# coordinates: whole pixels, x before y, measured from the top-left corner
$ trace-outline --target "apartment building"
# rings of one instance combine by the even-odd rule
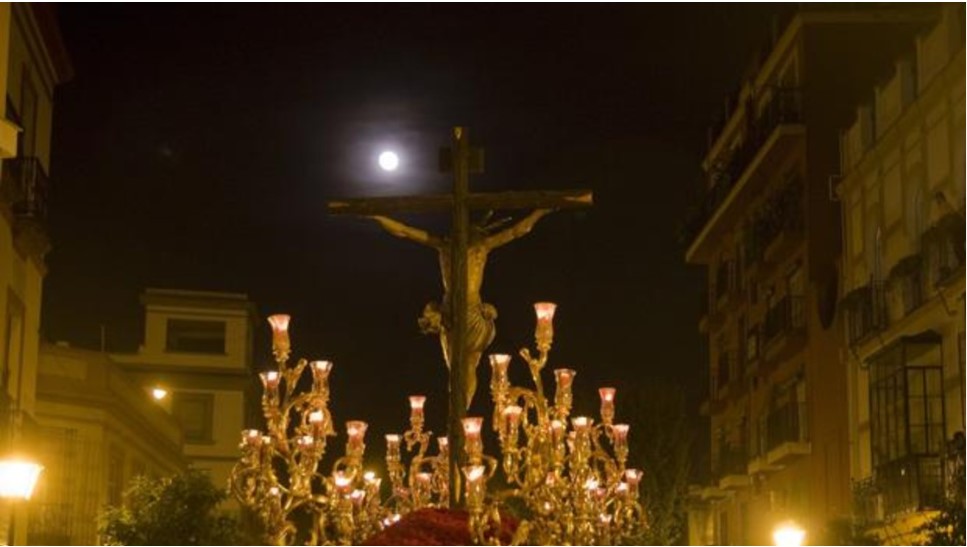
[[[227,488],[230,471],[239,457],[238,446],[240,433],[245,426],[246,396],[253,387],[252,361],[253,329],[256,313],[254,304],[243,294],[157,289],[147,289],[140,299],[145,308],[145,342],[135,354],[113,354],[112,358],[144,389],[162,388],[168,392],[170,411],[181,425],[184,433],[184,455],[191,467],[207,471],[216,486]]]
[[[856,521],[888,543],[918,544],[914,531],[942,501],[955,465],[963,465],[965,384],[964,365],[965,106],[964,5],[946,5],[938,22],[908,43],[908,47],[896,60],[888,77],[869,89],[863,102],[858,103],[853,121],[841,134],[841,179],[836,190],[842,205],[844,233],[841,309],[845,316],[843,361],[848,364],[849,394],[850,473],[853,481]]]
[[[155,394],[137,385],[103,352],[46,344],[40,347],[35,413],[37,422],[31,435],[34,446],[46,469],[31,500],[28,542],[34,545],[98,545],[97,522],[99,513],[108,505],[117,506],[122,503],[123,494],[133,478],[140,475],[159,477],[175,474],[186,467],[180,425],[156,398]]]
[[[841,233],[839,205],[830,186],[839,170],[839,130],[847,124],[859,100],[898,53],[897,41],[904,42],[935,16],[936,8],[806,5],[799,8],[731,100],[724,124],[716,128],[703,164],[705,200],[690,225],[686,262],[708,268],[707,306],[698,327],[707,340],[710,393],[701,411],[710,418],[710,462],[712,481],[696,490],[689,514],[689,537],[692,544],[772,544],[772,531],[788,520],[807,531],[807,541],[822,542],[831,521],[851,514],[847,372],[841,354],[844,338],[837,311]]]
[[[0,3],[0,95],[4,102],[4,116],[0,117],[0,310],[3,320],[0,330],[0,458],[14,452],[37,459],[26,433],[33,429],[35,406],[34,392],[37,370],[42,283],[46,271],[44,258],[50,245],[45,222],[54,88],[71,77],[71,68],[50,6],[42,4]],[[0,541],[23,545],[27,532],[28,506],[20,502],[11,511],[6,507],[0,509],[0,527],[6,534]]]

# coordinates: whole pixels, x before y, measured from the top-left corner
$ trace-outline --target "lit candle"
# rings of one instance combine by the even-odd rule
[[[633,498],[638,498],[638,487],[644,473],[640,470],[634,469],[626,469],[624,476],[624,482],[628,484],[629,490],[629,495]]]
[[[506,440],[512,444],[516,444],[518,429],[521,415],[523,410],[522,407],[515,405],[510,405],[505,408],[502,413],[504,423],[503,434],[506,438]]]
[[[274,370],[272,371],[263,372],[259,375],[265,390],[270,393],[274,393],[277,389],[280,383],[281,377],[280,373]]]
[[[484,496],[485,476],[485,465],[475,465],[464,466],[462,470],[466,478],[466,492],[468,505],[472,508],[479,508],[483,501]]]
[[[506,354],[490,354],[489,359],[492,370],[492,386],[505,386],[508,382],[508,372],[511,356]]]
[[[552,437],[556,445],[564,439],[565,429],[565,424],[563,421],[555,419],[550,422]]]
[[[346,424],[348,438],[347,450],[355,451],[363,449],[363,441],[368,425],[366,422],[356,420],[354,421],[348,421]]]
[[[312,372],[314,389],[318,392],[325,391],[328,386],[328,378],[333,366],[333,362],[326,360],[317,360],[310,363],[310,368]]]
[[[623,465],[627,458],[628,452],[628,448],[627,439],[630,428],[629,424],[614,424],[611,429],[616,458]]]
[[[351,492],[349,497],[353,504],[357,508],[361,507],[365,498],[365,491],[360,489],[356,489]]]
[[[548,352],[553,341],[553,319],[556,308],[555,304],[548,302],[539,302],[534,305],[537,318],[537,324],[535,332],[535,339],[539,350],[543,352]]]
[[[302,448],[308,448],[314,446],[315,438],[311,435],[302,435],[297,440],[297,444]]]
[[[412,427],[418,431],[420,431],[424,422],[424,408],[426,400],[426,397],[422,395],[414,395],[409,397],[409,402],[411,410],[410,420]]]
[[[247,429],[242,431],[242,444],[245,446],[253,446],[258,444],[261,436],[261,432],[256,429]]]
[[[591,427],[593,423],[593,419],[583,416],[581,416],[572,418],[572,426],[575,432],[579,435],[583,435],[589,432]]]
[[[352,485],[352,475],[346,471],[341,470],[333,471],[333,483],[338,492],[344,495],[348,494],[350,492]]]
[[[572,402],[572,385],[576,372],[571,369],[555,369],[554,372],[556,385],[555,398],[555,404],[558,408],[561,414],[566,415],[570,410]]]
[[[290,316],[285,314],[276,314],[267,318],[271,326],[272,332],[273,351],[278,356],[287,356],[290,350],[290,344],[288,330],[290,320]]]
[[[466,442],[465,450],[468,456],[474,461],[480,458],[482,450],[481,436],[482,418],[478,417],[465,417],[462,421]]]
[[[308,420],[310,424],[313,428],[314,433],[317,435],[324,435],[325,420],[325,416],[323,410],[316,410],[309,413]]]
[[[556,304],[549,302],[539,302],[534,304],[535,311],[537,318],[538,324],[552,324],[556,309]]]
[[[603,423],[610,424],[613,420],[615,411],[614,406],[614,402],[616,390],[610,387],[603,387],[599,389],[599,395],[601,400],[600,411]]]
[[[385,434],[387,455],[386,456],[387,460],[398,460],[400,457],[400,448],[401,436],[398,434]]]
[[[635,469],[627,469],[624,475],[624,479],[633,492],[637,493],[637,489],[641,479],[643,475],[642,471]]]
[[[446,459],[449,452],[449,440],[446,436],[437,437],[438,447],[439,453],[442,459]]]

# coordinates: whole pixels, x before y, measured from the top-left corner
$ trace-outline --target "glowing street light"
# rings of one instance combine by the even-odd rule
[[[159,387],[154,387],[151,392],[153,398],[157,401],[161,401],[167,397],[168,392],[165,388]]]
[[[383,151],[378,158],[378,163],[381,169],[388,172],[395,171],[399,165],[399,157],[394,151]]]
[[[802,545],[805,538],[806,532],[799,525],[792,521],[779,524],[773,532],[773,536],[774,544],[778,547],[798,547]]]
[[[0,459],[0,499],[17,500],[28,500],[32,494],[43,467],[38,463],[19,458]]]

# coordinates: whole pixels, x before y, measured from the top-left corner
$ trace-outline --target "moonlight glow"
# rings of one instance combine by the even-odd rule
[[[383,151],[378,158],[378,163],[381,169],[385,171],[395,171],[399,164],[399,157],[394,151]]]

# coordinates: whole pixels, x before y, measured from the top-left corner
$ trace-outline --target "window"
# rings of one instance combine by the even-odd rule
[[[173,413],[182,426],[185,443],[204,444],[213,442],[212,432],[214,397],[211,393],[175,393],[173,399]]]
[[[918,335],[901,338],[872,359],[870,365],[870,406],[873,465],[878,487],[884,496],[884,508],[887,515],[906,510],[917,510],[933,505],[939,501],[942,494],[942,470],[940,465],[945,445],[945,423],[943,393],[943,373],[940,336],[931,330]]]
[[[213,354],[225,354],[226,324],[222,321],[212,321],[177,319],[168,319],[167,326],[166,351],[179,352]]]
[[[11,289],[7,289],[7,305],[4,329],[5,345],[0,356],[0,385],[9,386],[19,386],[22,382],[23,364],[24,330],[24,305]],[[10,431],[0,431],[0,441],[10,435]],[[15,397],[21,397],[21,391],[14,387]],[[18,399],[15,404],[22,404]],[[5,392],[2,397],[8,397]],[[4,411],[0,407],[0,412]],[[0,418],[5,418],[1,414]]]
[[[19,112],[20,124],[23,130],[18,142],[19,156],[24,157],[32,157],[36,155],[35,149],[37,128],[38,98],[38,93],[33,81],[30,70],[25,64],[22,71],[21,103]]]
[[[123,473],[124,467],[124,453],[118,446],[111,446],[108,451],[107,466],[107,493],[108,497],[107,501],[108,505],[115,506],[120,506],[122,502],[122,496],[124,488],[124,477]]]

